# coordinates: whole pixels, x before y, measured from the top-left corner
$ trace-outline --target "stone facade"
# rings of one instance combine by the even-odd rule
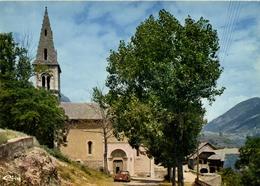
[[[61,151],[73,159],[84,163],[88,166],[99,170],[103,169],[104,165],[103,157],[104,151],[104,140],[102,134],[102,129],[100,125],[102,119],[99,108],[96,104],[90,103],[61,103],[60,105],[64,110],[69,119],[68,125],[70,129],[67,138],[67,144],[65,147],[61,147]],[[108,141],[108,168],[110,173],[114,174],[120,170],[128,170],[132,176],[147,177],[163,177],[166,173],[165,169],[155,165],[153,159],[147,157],[143,148],[140,149],[141,153],[138,152],[128,144],[127,140],[119,141],[113,136]],[[53,42],[53,38],[48,15],[47,8],[46,8],[43,21],[37,55],[34,65],[37,67],[44,67],[36,72],[36,86],[40,88],[44,88],[54,92],[56,95],[60,95],[60,75],[61,71],[57,59],[57,54]]]

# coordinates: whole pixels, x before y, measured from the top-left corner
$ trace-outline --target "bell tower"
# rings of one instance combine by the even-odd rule
[[[41,30],[39,43],[38,46],[36,58],[34,62],[33,63],[34,68],[35,66],[36,76],[36,87],[41,88],[43,88],[50,91],[60,98],[60,76],[61,70],[57,60],[57,53],[54,47],[53,36],[52,32],[48,15],[47,7],[45,7],[45,11]]]

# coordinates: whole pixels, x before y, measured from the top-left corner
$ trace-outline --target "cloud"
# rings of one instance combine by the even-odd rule
[[[260,49],[260,16],[259,12],[260,2],[184,2],[178,1],[176,2],[0,2],[0,32],[13,32],[17,38],[26,33],[31,33],[33,40],[32,42],[36,49],[38,43],[45,5],[47,5],[52,29],[54,36],[54,43],[58,53],[58,59],[62,70],[61,79],[61,88],[63,93],[73,101],[77,102],[90,101],[92,88],[98,85],[102,88],[104,86],[107,73],[105,69],[107,65],[106,59],[109,55],[110,49],[117,49],[120,40],[124,40],[129,41],[130,37],[134,34],[135,28],[151,14],[157,16],[159,10],[163,8],[171,12],[182,24],[188,15],[196,20],[202,17],[209,19],[214,28],[218,31],[221,49],[219,55],[221,64],[224,68],[224,72],[219,80],[219,86],[225,86],[226,89],[223,95],[217,98],[215,103],[210,107],[205,104],[207,109],[207,119],[211,120],[223,113],[239,102],[252,97],[260,95],[260,86],[258,86],[260,79],[260,57],[259,53]]]

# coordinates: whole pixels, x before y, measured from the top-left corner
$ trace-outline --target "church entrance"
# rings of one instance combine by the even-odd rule
[[[113,174],[115,174],[119,172],[119,171],[124,170],[124,171],[127,170],[127,159],[128,159],[126,154],[123,150],[119,149],[117,149],[113,151],[112,152],[109,159],[111,163],[110,165],[112,165],[111,170],[112,168]]]
[[[123,161],[121,160],[114,160],[113,163],[113,171],[114,173],[118,173],[119,171],[123,170]]]

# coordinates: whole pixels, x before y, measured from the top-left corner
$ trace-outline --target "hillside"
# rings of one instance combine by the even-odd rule
[[[245,101],[241,102],[222,115],[210,122],[204,127],[204,131],[214,132],[221,133],[228,133],[244,135],[256,135],[260,134],[260,98],[255,97],[257,98],[252,98]]]
[[[58,185],[65,186],[79,186],[83,185],[88,186],[118,186],[122,184],[114,183],[112,178],[94,170],[88,168],[79,163],[72,161],[62,154],[57,150],[51,150],[47,148],[39,146],[36,141],[36,140],[31,137],[24,134],[9,130],[4,130],[0,129],[0,185],[38,185],[46,186],[50,185],[54,186]]]

